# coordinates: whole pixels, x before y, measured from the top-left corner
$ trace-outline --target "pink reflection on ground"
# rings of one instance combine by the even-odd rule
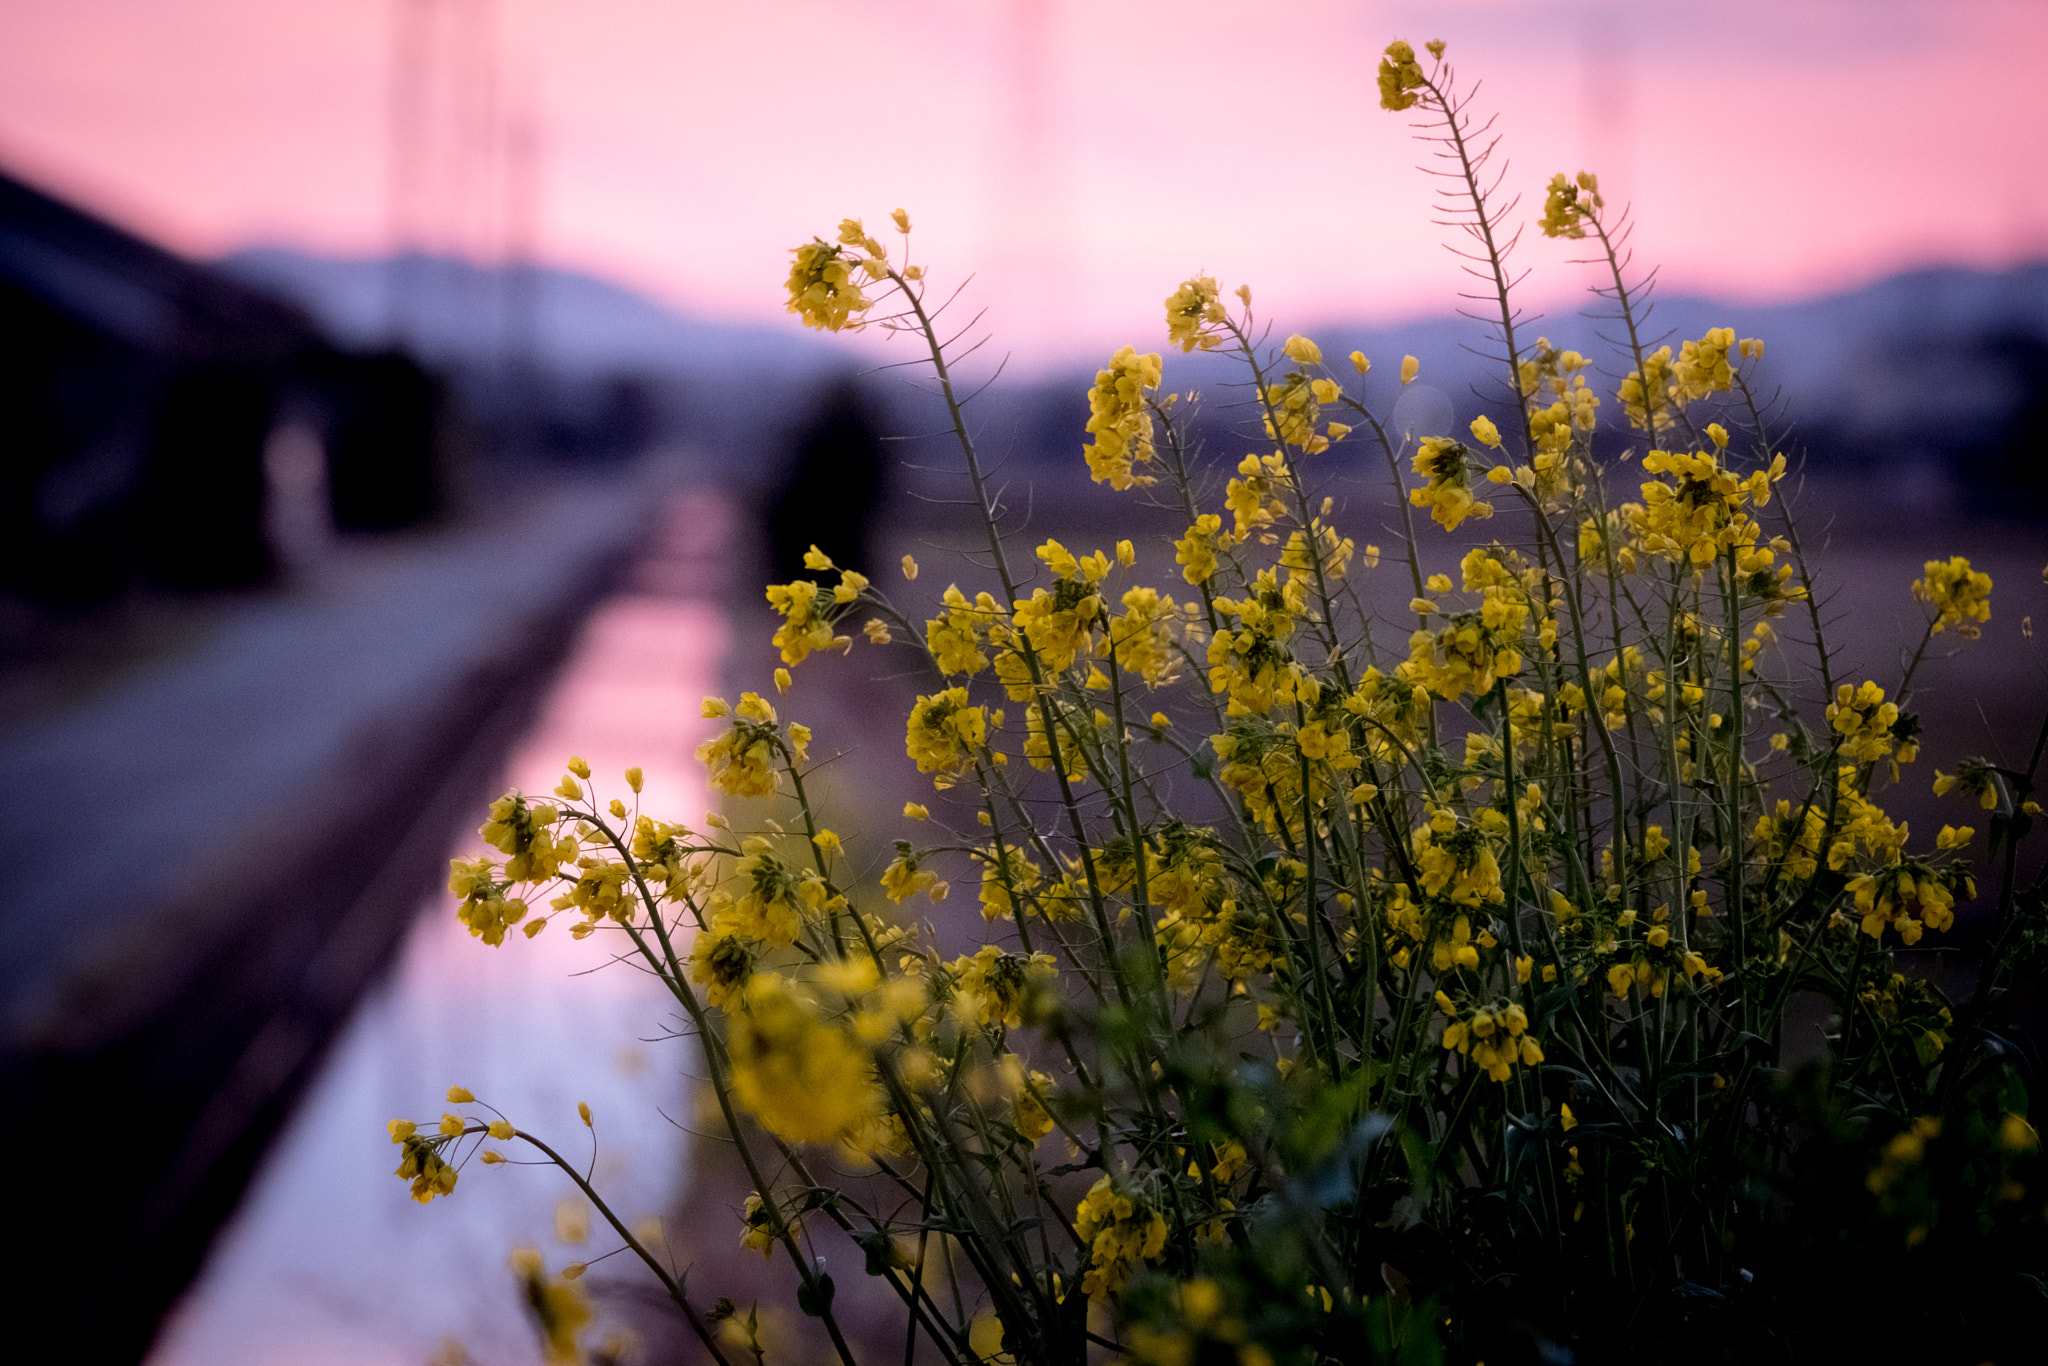
[[[551,1268],[612,1250],[616,1240],[598,1233],[581,1249],[556,1240],[556,1204],[575,1193],[566,1177],[548,1168],[467,1166],[454,1196],[423,1208],[411,1202],[383,1128],[391,1116],[436,1120],[448,1085],[459,1082],[571,1156],[590,1153],[575,1103],[591,1104],[599,1143],[595,1181],[630,1221],[675,1208],[686,1180],[685,1136],[663,1116],[685,1117],[687,1045],[656,1038],[673,1019],[668,997],[647,975],[608,961],[604,938],[574,942],[563,925],[493,951],[469,937],[439,894],[414,927],[391,980],[361,1008],[160,1340],[152,1366],[232,1366],[236,1363],[424,1363],[450,1339],[494,1364],[538,1359],[504,1265],[516,1244],[541,1246]],[[632,763],[644,767],[646,810],[695,821],[707,805],[693,750],[711,724],[697,718],[702,695],[716,691],[728,627],[711,602],[637,592],[608,601],[591,619],[538,721],[509,760],[509,784],[533,793],[552,790],[572,752],[589,760],[601,797],[630,797],[620,773]],[[633,1274],[620,1258],[591,1273]],[[672,525],[705,524],[680,506]]]

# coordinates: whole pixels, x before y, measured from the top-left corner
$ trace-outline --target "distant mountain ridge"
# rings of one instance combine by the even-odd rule
[[[295,303],[322,323],[339,342],[362,348],[388,343],[394,286],[405,295],[406,333],[417,352],[430,361],[461,366],[491,365],[514,353],[526,331],[534,360],[549,369],[576,374],[635,372],[710,372],[763,366],[779,371],[829,369],[837,358],[813,339],[767,328],[709,321],[684,314],[619,285],[586,273],[549,267],[490,269],[444,257],[414,254],[399,258],[336,258],[277,246],[238,251],[216,263],[228,275]],[[531,290],[522,318],[521,290]]]
[[[2048,261],[1997,271],[1939,266],[1905,272],[1847,291],[1806,299],[1763,304],[1737,304],[1678,294],[1656,297],[1645,343],[1696,337],[1715,325],[1768,339],[1772,378],[1805,402],[1851,391],[1846,374],[1871,347],[2009,331],[2048,336]],[[288,248],[260,247],[234,253],[217,263],[228,274],[299,304],[346,344],[368,347],[387,338],[393,276],[420,298],[408,306],[418,347],[432,358],[474,362],[502,354],[515,331],[509,305],[514,273],[421,254],[398,259],[326,257]],[[719,322],[688,315],[597,276],[556,267],[531,267],[535,351],[544,363],[577,371],[694,369],[759,364],[808,369],[844,362],[814,338],[762,326]],[[1449,314],[1389,324],[1321,329],[1325,350],[1363,349],[1381,363],[1414,353],[1444,379],[1481,366],[1464,349],[1481,341],[1483,326]],[[1530,327],[1568,345],[1590,348],[1596,326],[1613,334],[1619,328],[1558,311]]]
[[[1677,344],[1720,325],[1767,342],[1760,387],[1793,426],[1795,447],[1822,469],[1908,491],[1899,496],[2035,519],[2048,514],[2048,261],[1997,271],[1952,267],[1917,269],[1823,297],[1766,304],[1737,304],[1678,294],[1656,297],[1642,337],[1646,347]],[[764,374],[788,383],[776,422],[799,421],[811,389],[859,367],[861,359],[808,334],[694,318],[603,279],[568,270],[536,268],[527,277],[532,358],[546,371],[574,382],[629,377],[675,394],[688,436],[759,448],[764,426],[756,387]],[[346,344],[382,345],[394,278],[409,301],[415,347],[426,359],[475,374],[501,371],[515,330],[512,276],[440,258],[335,259],[280,247],[240,251],[219,263],[228,274],[297,303]],[[1333,364],[1355,349],[1375,362],[1368,401],[1386,404],[1399,429],[1460,432],[1473,414],[1509,406],[1497,363],[1486,358],[1488,330],[1483,323],[1445,313],[1394,324],[1316,329],[1316,339]],[[1000,383],[979,400],[971,414],[993,453],[1041,467],[1079,456],[1092,362],[1078,362],[1037,379]],[[1613,387],[1628,367],[1623,351],[1598,339],[1620,337],[1619,324],[1558,311],[1525,324],[1523,337],[1542,335],[1591,355],[1611,419]],[[1199,384],[1210,393],[1208,431],[1218,436],[1238,423],[1236,374],[1225,356],[1174,354],[1166,378],[1175,389]],[[933,430],[930,397],[901,384],[876,388],[899,430]],[[1403,355],[1421,361],[1421,379],[1405,390],[1393,378]],[[945,466],[944,456],[915,440],[901,453]],[[754,478],[778,462],[771,453],[749,458]]]

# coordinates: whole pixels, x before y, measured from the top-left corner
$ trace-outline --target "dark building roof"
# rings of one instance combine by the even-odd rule
[[[320,332],[304,314],[211,268],[189,261],[0,171],[0,287],[10,287],[80,325],[128,347],[170,358],[217,363],[276,364],[304,348],[324,344]]]

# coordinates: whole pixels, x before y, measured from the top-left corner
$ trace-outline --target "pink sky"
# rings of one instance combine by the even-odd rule
[[[922,254],[944,272],[979,271],[975,289],[1004,338],[1030,353],[1056,325],[1081,349],[1156,337],[1159,299],[1198,267],[1250,285],[1283,326],[1441,310],[1455,285],[1402,118],[1377,110],[1371,68],[1388,37],[1446,38],[1462,73],[1503,116],[1510,186],[1535,202],[1550,171],[1591,165],[1638,210],[1638,246],[1672,287],[1756,300],[1814,293],[1934,261],[1996,266],[2048,254],[2048,5],[2036,0],[1724,0],[1710,7],[1523,0],[1398,4],[1295,0],[751,0],[432,0],[483,15],[495,30],[505,108],[535,108],[542,133],[539,255],[605,275],[707,316],[784,324],[777,290],[789,246],[848,215],[911,208]],[[393,0],[0,0],[0,164],[193,254],[278,242],[359,255],[389,246],[387,98]],[[432,239],[486,256],[504,250],[503,196],[442,168],[433,178]],[[1573,282],[1559,243],[1525,244],[1540,296]]]

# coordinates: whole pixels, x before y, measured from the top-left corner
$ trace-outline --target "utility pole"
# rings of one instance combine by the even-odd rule
[[[1004,74],[1005,105],[997,136],[997,154],[991,161],[996,179],[991,187],[990,266],[1011,315],[1000,320],[1003,331],[1030,346],[1040,346],[1056,332],[1060,292],[1072,287],[1065,237],[1064,186],[1056,155],[1060,131],[1052,91],[1055,0],[1010,0],[1005,11],[1007,70]]]
[[[491,299],[475,267],[497,256],[500,147],[496,0],[391,0],[390,83],[388,97],[387,267],[384,328],[391,344],[417,351],[443,346],[489,350]]]

